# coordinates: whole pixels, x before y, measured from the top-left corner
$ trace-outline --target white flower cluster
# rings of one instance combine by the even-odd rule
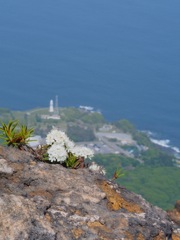
[[[94,155],[92,150],[86,147],[78,146],[74,146],[74,147],[70,149],[70,152],[77,157],[84,157],[86,160],[86,158],[90,158],[91,159]]]
[[[49,160],[52,162],[56,161],[61,163],[65,161],[67,159],[68,155],[68,153],[71,153],[77,157],[91,158],[93,157],[93,152],[91,149],[84,147],[79,146],[75,146],[74,142],[71,141],[65,133],[56,129],[52,129],[50,133],[49,132],[46,138],[46,143],[50,146],[47,152],[49,156]]]
[[[94,162],[92,162],[92,163],[89,167],[90,170],[96,173],[101,173],[99,174],[105,175],[106,174],[106,170],[101,166],[100,166]]]
[[[74,147],[74,143],[71,141],[70,140],[65,133],[56,129],[52,129],[50,133],[47,135],[46,139],[46,143],[49,145],[56,144],[64,146],[68,148],[69,150],[69,148],[73,148]]]
[[[56,144],[53,144],[48,150],[49,159],[51,162],[58,161],[56,162],[61,162],[61,163],[65,161],[67,157],[68,156],[66,151],[64,147],[60,145]]]

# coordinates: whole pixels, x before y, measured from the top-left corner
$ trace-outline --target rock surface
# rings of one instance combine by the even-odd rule
[[[151,205],[140,196],[135,194],[116,184],[106,180],[103,176],[94,174],[87,169],[72,170],[64,168],[57,164],[51,164],[35,161],[29,153],[10,148],[6,148],[0,147],[0,240],[70,240],[77,239],[98,240],[102,239],[107,240],[132,240],[141,240],[145,239],[150,240],[159,240],[163,239],[172,240],[180,239],[180,232],[177,225],[169,219],[167,213],[157,207]]]
[[[169,211],[168,212],[169,217],[177,224],[180,226],[180,200],[178,200],[175,205],[175,208],[173,210]]]

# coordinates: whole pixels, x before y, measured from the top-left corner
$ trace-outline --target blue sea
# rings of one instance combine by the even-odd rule
[[[86,105],[102,111],[108,121],[114,121],[122,118],[126,118],[133,122],[138,129],[151,131],[157,139],[169,140],[168,145],[180,147],[180,29],[180,0],[174,0],[112,0],[76,0],[30,0],[0,0],[0,107],[9,108],[15,110],[26,110],[38,107],[48,107],[50,99],[54,99],[58,94],[60,107]]]

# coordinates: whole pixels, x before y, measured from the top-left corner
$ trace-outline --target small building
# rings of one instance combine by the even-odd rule
[[[47,119],[60,120],[61,118],[59,112],[58,101],[58,97],[56,94],[55,102],[55,106],[54,108],[54,103],[52,99],[50,100],[49,107],[49,114],[41,115],[42,120],[43,119]]]

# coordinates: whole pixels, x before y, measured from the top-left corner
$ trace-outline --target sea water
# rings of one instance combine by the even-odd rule
[[[108,121],[113,121],[123,118],[130,119],[140,130],[149,130],[155,134],[156,139],[166,139],[165,144],[180,147],[180,48],[180,16],[179,12],[180,6],[180,0],[148,0],[90,0],[37,0],[15,0],[0,0],[0,107],[5,107],[15,110],[26,110],[37,107],[48,107],[50,99],[54,99],[55,95],[59,95],[59,106],[71,106],[88,105],[102,111]]]

